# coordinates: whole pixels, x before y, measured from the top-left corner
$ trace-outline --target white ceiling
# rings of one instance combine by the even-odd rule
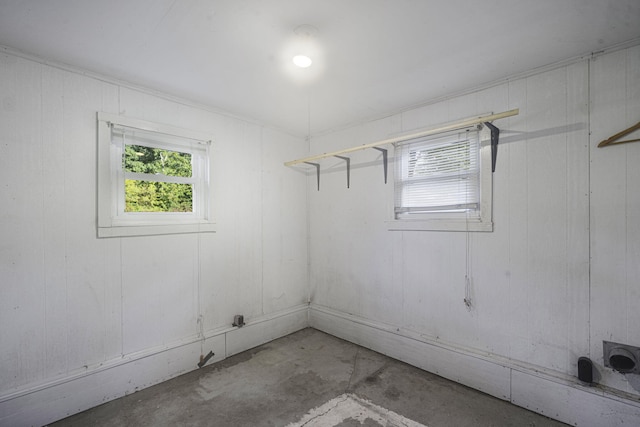
[[[106,0],[0,0],[0,44],[15,50],[165,92],[273,126],[297,135],[306,135],[310,126],[312,134],[381,116],[449,94],[455,93],[512,75],[640,38],[640,0]],[[315,44],[314,63],[309,69],[295,69],[290,58],[302,48],[294,45],[307,41]],[[319,33],[310,39],[295,35],[294,28],[302,24],[314,25]]]

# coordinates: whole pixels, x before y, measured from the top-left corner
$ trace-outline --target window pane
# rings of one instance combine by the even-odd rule
[[[409,156],[409,172],[408,177],[434,177],[453,174],[457,174],[469,170],[471,166],[470,155],[470,142],[467,140],[455,144],[433,148],[424,147],[418,150],[410,151]]]
[[[125,212],[193,212],[193,189],[191,184],[185,184],[131,180],[127,179],[125,182]]]
[[[479,192],[480,179],[479,156],[479,132],[470,131],[439,138],[426,138],[404,144],[400,151],[396,188],[396,203],[395,210],[397,215],[436,212],[472,212],[478,210],[480,201]]]
[[[123,167],[126,172],[157,174],[168,176],[187,177],[192,177],[192,155],[188,153],[174,151],[137,145],[125,145],[125,150],[123,158]]]

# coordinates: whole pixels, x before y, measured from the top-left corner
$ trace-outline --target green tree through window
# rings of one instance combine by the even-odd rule
[[[149,180],[125,179],[125,212],[193,212],[193,189],[191,184],[187,184],[167,182],[158,182]],[[161,175],[168,177],[192,177],[192,157],[190,153],[186,153],[136,145],[126,145],[123,157],[123,166],[125,171],[142,174]]]

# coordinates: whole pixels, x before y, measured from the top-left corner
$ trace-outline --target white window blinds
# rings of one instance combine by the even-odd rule
[[[410,218],[418,214],[441,213],[464,213],[473,215],[480,211],[480,161],[479,132],[473,128],[436,138],[425,137],[407,141],[396,148],[396,169],[395,210],[397,218]]]

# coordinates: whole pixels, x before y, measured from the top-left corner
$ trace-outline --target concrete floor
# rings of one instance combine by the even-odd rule
[[[52,426],[223,426],[227,427],[254,426],[386,426],[407,425],[435,427],[448,426],[565,426],[563,424],[353,344],[309,328],[160,384],[102,405],[58,422]],[[352,416],[333,413],[333,418],[327,418],[331,409],[347,399],[342,396],[351,396],[368,407],[380,409],[381,417],[370,416],[361,405]]]

